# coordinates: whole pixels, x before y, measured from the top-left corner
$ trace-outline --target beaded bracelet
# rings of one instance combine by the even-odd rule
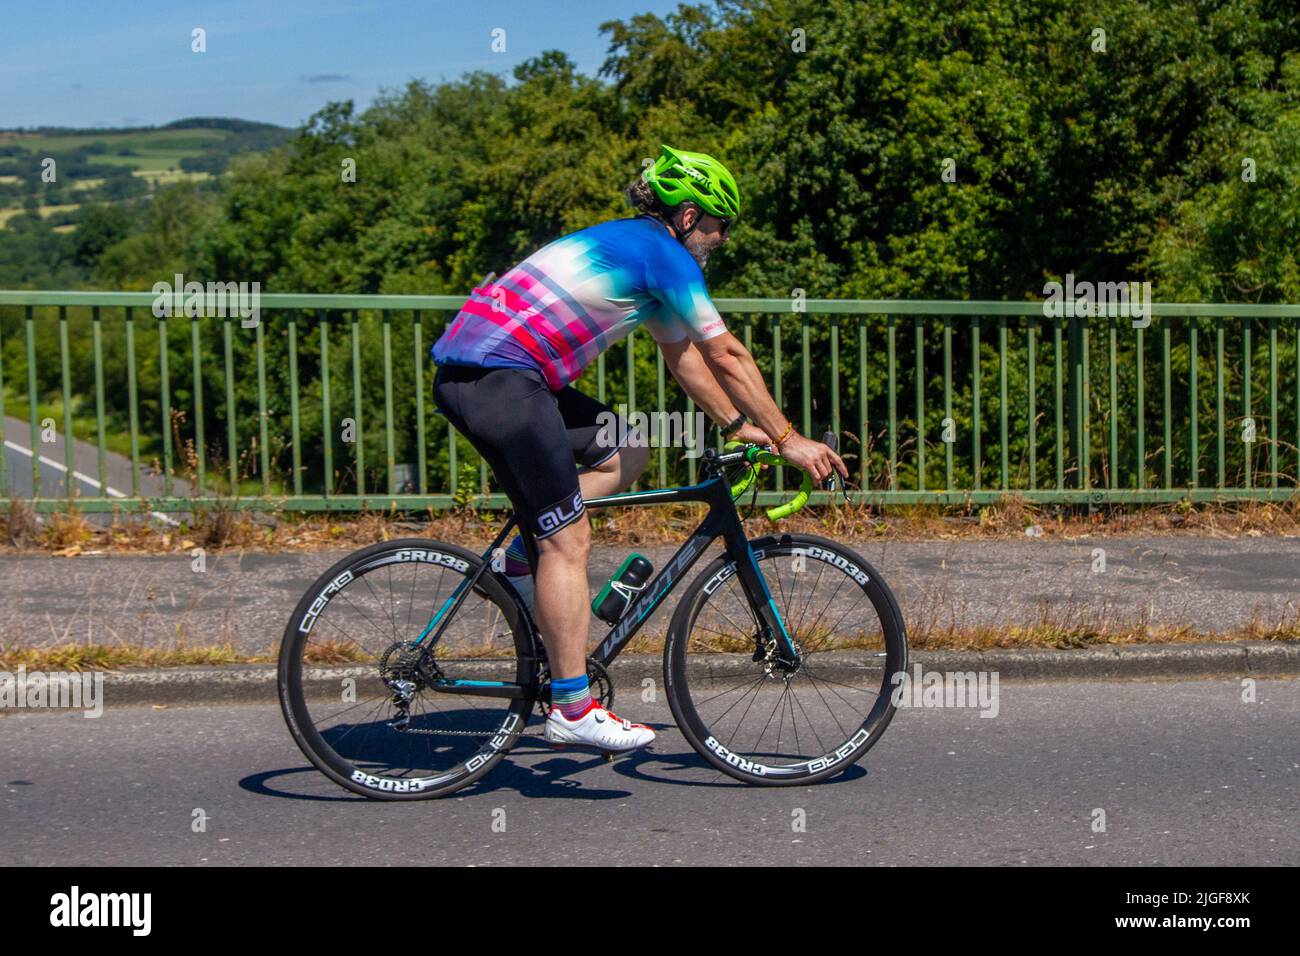
[[[779,448],[782,443],[789,437],[794,430],[794,425],[792,421],[789,421],[787,427],[781,436],[775,440],[774,445],[775,447]]]

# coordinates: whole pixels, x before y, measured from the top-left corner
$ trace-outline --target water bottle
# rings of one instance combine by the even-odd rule
[[[653,572],[653,567],[650,561],[638,553],[632,553],[624,562],[596,596],[591,605],[593,613],[602,620],[612,625],[619,621],[636,595],[645,588]]]

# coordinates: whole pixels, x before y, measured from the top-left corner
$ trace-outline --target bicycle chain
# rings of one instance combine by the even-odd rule
[[[416,734],[473,737],[491,738],[499,735],[502,731],[499,730],[490,732],[464,731],[436,730],[420,728],[408,728],[397,732],[407,734]]]

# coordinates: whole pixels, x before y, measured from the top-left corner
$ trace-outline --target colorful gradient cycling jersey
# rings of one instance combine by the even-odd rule
[[[711,299],[698,264],[662,223],[645,216],[601,223],[553,241],[484,288],[477,288],[430,352],[436,364],[530,368],[540,371],[552,392],[572,383],[600,352],[627,335],[642,322],[658,342],[704,341],[727,330]]]

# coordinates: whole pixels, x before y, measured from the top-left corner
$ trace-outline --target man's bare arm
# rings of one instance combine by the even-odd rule
[[[716,421],[724,424],[735,419],[737,407],[764,433],[774,439],[786,432],[789,421],[776,405],[751,354],[733,334],[725,332],[701,343],[682,342],[661,344],[666,362],[675,378],[699,406]],[[810,441],[792,431],[780,447],[781,454],[809,471],[819,482],[836,470],[847,479],[847,470],[839,456],[820,443]]]

